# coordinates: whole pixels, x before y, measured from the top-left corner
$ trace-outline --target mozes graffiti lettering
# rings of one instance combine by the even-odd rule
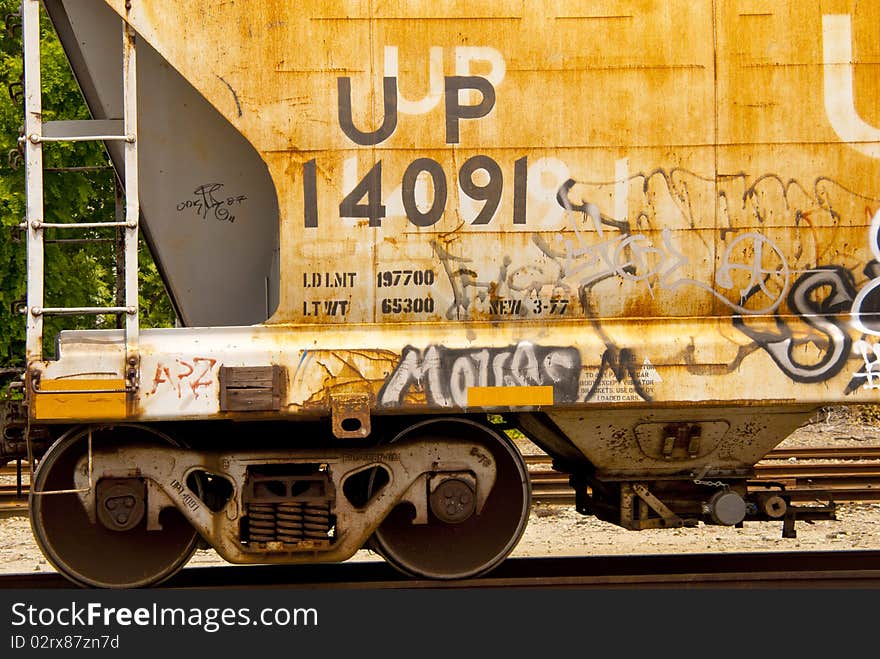
[[[501,386],[553,386],[556,405],[577,402],[581,364],[579,350],[568,347],[548,347],[523,342],[505,348],[451,349],[440,346],[430,346],[423,352],[411,346],[405,348],[395,369],[379,393],[379,404],[383,407],[396,407],[402,405],[408,392],[414,387],[423,388],[429,405],[439,407],[467,407],[468,389],[472,387]]]

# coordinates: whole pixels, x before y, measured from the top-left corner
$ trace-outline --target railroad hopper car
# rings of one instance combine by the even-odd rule
[[[475,576],[496,567],[515,547],[529,518],[531,488],[514,429],[552,456],[556,469],[570,473],[579,511],[633,530],[783,518],[789,502],[784,491],[749,492],[754,464],[824,405],[876,403],[880,379],[880,75],[880,3],[851,0],[555,0],[345,1],[44,0],[94,118],[85,124],[41,123],[34,43],[37,0],[24,0],[28,256],[26,435],[9,422],[6,442],[40,457],[29,506],[35,538],[49,560],[77,584],[113,587],[146,586],[170,577],[205,542],[231,563],[338,562],[369,546],[406,574],[445,579]],[[43,354],[43,318],[56,313],[102,313],[50,307],[42,286],[43,240],[51,226],[41,193],[41,155],[48,142],[69,139],[103,140],[125,189],[126,302],[114,309],[124,328],[60,332],[54,354]],[[139,329],[133,249],[139,230],[148,238],[181,320],[179,328]]]

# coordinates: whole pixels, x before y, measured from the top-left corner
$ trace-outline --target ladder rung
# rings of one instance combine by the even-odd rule
[[[98,141],[124,141],[130,143],[134,143],[137,139],[132,135],[94,135],[78,136],[56,137],[48,137],[35,134],[31,134],[27,139],[34,144],[54,142],[75,142]],[[19,141],[24,141],[25,138],[19,138]]]
[[[63,141],[93,140],[100,139],[126,139],[131,136],[125,135],[125,124],[122,119],[75,119],[68,121],[44,121],[40,129],[40,138],[42,142]]]
[[[71,120],[47,121],[42,123],[41,131],[44,138],[58,138],[83,137],[98,134],[124,134],[124,122],[120,119],[109,119],[107,120]]]
[[[43,171],[47,173],[67,173],[90,172],[96,172],[111,171],[114,169],[110,166],[75,166],[71,167],[46,167]]]
[[[50,308],[33,307],[30,312],[35,316],[48,315],[98,315],[133,314],[137,313],[137,307],[72,307]]]
[[[44,244],[82,244],[105,243],[113,243],[117,242],[117,238],[85,238],[83,239],[50,239],[44,240]]]
[[[46,229],[90,229],[108,227],[120,227],[133,229],[137,228],[137,224],[124,222],[87,222],[79,223],[75,222],[67,223],[44,223],[37,220],[31,222],[30,227],[35,230]],[[27,228],[27,224],[18,226],[22,228]]]

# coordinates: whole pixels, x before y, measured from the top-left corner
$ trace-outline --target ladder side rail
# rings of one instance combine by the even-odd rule
[[[44,213],[43,182],[43,161],[41,144],[42,126],[41,70],[40,59],[40,0],[22,0],[22,34],[24,55],[25,111],[24,139],[25,149],[26,211],[25,222],[27,226],[27,277],[26,360],[28,364],[42,359],[43,316],[39,311],[44,305],[44,236],[41,225]]]
[[[137,81],[136,34],[134,30],[127,22],[123,21],[122,37],[123,41],[123,68],[124,132],[130,139],[126,140],[124,147],[125,209],[125,220],[126,224],[124,240],[125,305],[127,309],[125,328],[126,382],[129,387],[136,388],[138,381],[138,354],[139,332],[138,299],[138,229],[140,209],[139,202],[138,179],[137,118]]]
[[[26,344],[28,364],[41,360],[45,315],[120,314],[125,316],[125,374],[127,389],[137,388],[139,328],[138,307],[138,243],[140,211],[138,185],[136,39],[134,29],[122,20],[123,58],[122,64],[124,117],[122,124],[124,135],[89,135],[91,127],[115,127],[119,122],[115,120],[100,122],[47,122],[49,129],[45,136],[42,114],[40,47],[40,0],[22,0],[22,12],[25,82],[25,130],[21,141],[25,143],[26,189],[27,196],[25,224],[27,231],[27,323]],[[43,163],[42,144],[47,141],[124,140],[124,217],[112,222],[90,222],[65,224],[44,222]],[[123,272],[124,294],[115,307],[44,307],[45,291],[45,233],[46,228],[65,229],[75,228],[84,229],[116,226],[123,234],[123,262],[116,265]]]

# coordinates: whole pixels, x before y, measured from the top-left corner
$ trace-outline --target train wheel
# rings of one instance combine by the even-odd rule
[[[77,494],[32,494],[29,503],[32,530],[38,545],[46,557],[58,571],[80,585],[107,588],[133,588],[154,585],[173,575],[189,560],[196,548],[200,536],[177,509],[166,509],[160,514],[161,531],[147,531],[145,517],[131,530],[111,530],[100,522],[91,523]],[[75,466],[81,457],[87,455],[89,429],[79,429],[62,437],[44,455],[34,475],[33,491],[40,492],[76,489],[73,478]],[[139,426],[120,426],[92,429],[92,449],[121,445],[126,442],[151,442],[160,445],[178,445],[167,436]]]
[[[412,525],[412,506],[406,505],[397,506],[380,525],[372,537],[372,546],[391,564],[403,572],[414,576],[437,579],[454,579],[471,577],[487,572],[500,564],[515,547],[525,529],[529,517],[531,494],[527,468],[521,455],[508,439],[481,425],[465,419],[427,421],[414,425],[399,435],[426,441],[447,441],[454,439],[481,444],[495,458],[497,473],[496,481],[480,514],[473,514],[463,521],[442,521],[429,507],[428,524]]]

